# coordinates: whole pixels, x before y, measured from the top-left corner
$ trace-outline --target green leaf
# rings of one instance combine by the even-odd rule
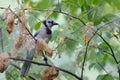
[[[35,24],[36,18],[32,15],[28,17],[28,22],[31,29],[33,29],[33,28]]]
[[[99,4],[101,0],[93,0],[93,3],[94,5],[98,5]]]
[[[89,80],[89,77],[85,76],[84,75],[83,80]]]
[[[120,69],[120,63],[118,64],[117,65],[118,69]]]
[[[96,63],[92,63],[89,65],[89,69],[90,71],[92,67],[93,69],[94,65],[96,65]]]
[[[79,0],[80,5],[83,5],[85,1],[86,0]]]
[[[64,78],[65,76],[66,80],[75,80],[75,78],[70,76],[71,75],[65,74],[64,73]]]
[[[119,60],[120,58],[120,53],[119,55],[120,51],[117,51],[116,56]],[[116,47],[116,49],[117,49],[117,48]]]
[[[106,0],[106,2],[108,2],[111,6],[115,8],[120,9],[120,5],[118,4],[120,4],[120,0]]]
[[[66,51],[69,53],[72,53],[74,51],[77,44],[77,42],[72,39],[69,38],[65,40]]]
[[[115,3],[116,7],[120,10],[120,0],[116,0]]]
[[[99,45],[100,46],[98,47],[104,51],[108,51],[109,48],[108,47],[105,42],[103,42]]]
[[[38,2],[36,7],[40,9],[44,9],[49,8],[53,5],[53,1],[49,0],[43,0]]]
[[[34,27],[35,30],[38,30],[40,28],[41,24],[41,22],[37,22]]]
[[[96,80],[113,80],[113,78],[108,74],[104,74],[106,75],[98,75],[98,76]]]
[[[98,25],[102,22],[102,18],[98,16],[93,19],[94,21],[94,25]]]
[[[105,76],[103,75],[98,75],[96,79],[97,80],[103,80],[101,79]]]
[[[14,76],[14,77],[16,80],[19,76],[18,70],[14,67],[13,66],[9,66],[6,71],[5,74],[7,80],[13,80],[13,77],[10,76]],[[11,73],[12,71],[12,75]]]
[[[117,16],[113,14],[107,13],[109,14],[104,15],[103,17],[105,22],[115,18],[117,18]]]
[[[102,80],[113,80],[109,74],[105,74],[107,75],[104,75]]]
[[[105,0],[107,3],[112,4],[112,0]]]
[[[102,62],[97,62],[95,66],[93,67],[96,68],[99,72],[102,71],[106,64],[104,61],[100,61]]]
[[[27,3],[31,0],[24,0],[25,3]]]
[[[104,54],[103,61],[107,61],[108,57],[108,55],[106,54]]]
[[[94,0],[86,0],[86,1],[88,5],[92,5],[92,4]]]
[[[109,38],[110,38],[114,37],[109,33],[111,32],[106,32],[106,36]]]
[[[96,61],[98,62],[102,61],[104,56],[101,52],[97,52],[95,55]]]
[[[76,64],[78,64],[78,65],[82,62],[84,54],[81,54],[85,52],[81,50],[77,56],[76,60]]]
[[[77,72],[76,71],[75,63],[73,62],[67,62],[61,65],[60,66],[60,67],[65,69],[73,73]],[[75,77],[70,76],[69,74],[63,73],[63,76],[68,80],[76,80]],[[66,65],[67,65],[67,66],[66,67]]]
[[[60,31],[56,30],[54,31],[54,35],[52,35],[52,37],[51,41],[54,41],[58,43],[59,41],[59,36],[62,36]]]

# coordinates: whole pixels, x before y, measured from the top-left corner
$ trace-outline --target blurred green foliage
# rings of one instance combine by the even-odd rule
[[[120,0],[22,0],[22,3],[18,4],[24,7],[29,4],[30,7],[32,7],[32,10],[26,10],[25,13],[27,16],[27,21],[30,28],[30,31],[34,33],[35,31],[39,29],[42,24],[42,21],[49,17],[53,19],[60,24],[60,27],[55,28],[53,31],[53,36],[50,43],[52,49],[53,48],[57,46],[55,45],[59,45],[57,49],[55,50],[57,50],[59,54],[55,53],[54,52],[55,56],[54,55],[52,59],[49,59],[49,62],[54,65],[58,65],[58,67],[65,68],[65,69],[70,71],[79,76],[80,76],[82,67],[82,64],[84,57],[86,46],[84,42],[86,34],[87,35],[86,40],[89,40],[93,33],[89,32],[90,28],[86,27],[85,26],[79,19],[81,19],[85,24],[88,22],[92,22],[95,30],[99,27],[97,26],[100,25],[114,19],[119,17],[120,15],[119,11],[120,9]],[[86,70],[86,69],[90,70],[95,69],[92,71],[98,71],[98,76],[94,76],[91,74],[84,74],[84,80],[90,80],[94,79],[99,80],[118,80],[119,76],[117,71],[119,64],[115,66],[116,63],[111,52],[110,49],[106,43],[97,35],[92,40],[89,46],[88,51],[86,62],[85,64],[90,63],[83,69]],[[106,25],[97,33],[100,33],[106,41],[110,44],[112,48],[115,53],[115,56],[118,61],[120,61],[120,21],[115,21],[115,22],[108,25]],[[14,33],[10,34],[9,36],[6,30],[5,24],[1,19],[0,22],[3,31],[4,49],[7,51],[11,51],[11,49],[16,34],[17,36],[17,28],[14,29]],[[6,79],[9,80],[14,80],[13,78],[17,79],[18,80],[31,80],[29,77],[25,78],[21,78],[19,74],[19,70],[15,69],[12,65],[7,69],[6,74]],[[37,80],[40,79],[40,72],[44,67],[42,66],[32,65],[29,74],[30,75],[36,78]],[[60,72],[59,77],[55,80],[77,80],[72,76],[63,72]],[[59,46],[60,40],[60,36],[64,36],[65,38]],[[109,66],[114,67],[116,70],[112,70]],[[37,61],[41,62],[43,61],[39,59],[40,57],[39,56],[38,60],[34,60]],[[93,79],[89,79],[90,76],[93,76]],[[18,65],[22,66],[22,61]],[[60,55],[61,57],[60,59],[58,56],[55,55]],[[24,50],[21,54],[25,53],[25,51]],[[65,59],[64,56],[68,56]],[[63,29],[62,31],[59,29]],[[83,29],[87,29],[86,31]],[[18,6],[15,7],[18,8]],[[112,35],[115,34],[115,36]],[[12,76],[9,75],[11,74]]]

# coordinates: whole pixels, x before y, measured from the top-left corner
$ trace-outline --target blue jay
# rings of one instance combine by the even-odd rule
[[[40,36],[43,40],[45,40],[46,43],[48,43],[51,38],[52,34],[52,29],[51,31],[52,26],[56,25],[60,25],[59,24],[50,19],[46,19],[48,20],[43,21],[43,26],[41,26],[39,30],[35,33],[33,37],[37,40],[37,38],[38,40]],[[22,67],[20,73],[21,76],[25,77],[28,72],[29,69],[31,64],[30,62],[24,62]],[[27,51],[27,54],[26,59],[31,60],[33,59],[35,51],[35,48],[31,49],[33,50]]]

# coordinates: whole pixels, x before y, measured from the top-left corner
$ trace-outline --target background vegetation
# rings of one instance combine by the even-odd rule
[[[10,7],[13,11],[15,11],[19,9],[25,9],[24,11],[27,18],[27,22],[29,29],[32,34],[39,29],[40,25],[42,25],[42,21],[48,18],[51,18],[60,24],[60,27],[57,26],[53,27],[53,36],[49,44],[50,47],[54,50],[54,54],[52,58],[48,58],[49,65],[50,64],[62,68],[71,72],[75,74],[84,80],[120,80],[120,23],[119,19],[120,15],[120,0],[21,0],[13,0],[13,4],[10,4],[5,7],[4,8]],[[4,46],[4,50],[8,52],[12,52],[13,43],[15,38],[16,35],[17,37],[17,27],[15,24],[14,30],[12,34],[8,34],[6,30],[6,26],[5,22],[1,19],[0,22],[0,26],[2,29],[2,39],[0,35],[0,37],[1,41],[3,39]],[[24,78],[20,77],[19,72],[19,70],[12,66],[9,66],[5,72],[5,76],[7,80],[32,80],[28,77]],[[33,64],[30,70],[28,75],[33,76],[36,80],[40,80],[40,71],[41,71],[45,68],[44,66],[40,66]],[[69,74],[63,73],[65,72],[60,72],[58,76],[55,80],[79,80]],[[39,57],[34,59],[34,61],[44,63],[42,59],[42,57]],[[26,50],[19,54],[23,59],[26,54]],[[0,5],[1,10],[1,14],[2,16],[4,10],[2,5],[1,7]],[[22,62],[20,62],[16,63],[20,66],[22,65]],[[13,6],[14,2],[16,4],[13,8]]]

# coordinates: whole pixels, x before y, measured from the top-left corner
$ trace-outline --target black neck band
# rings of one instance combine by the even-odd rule
[[[46,26],[44,27],[48,27],[46,23],[46,19],[44,22],[43,20],[43,24]]]
[[[47,34],[52,34],[52,32],[48,27],[46,23],[46,21],[43,21],[44,26],[45,24]]]

